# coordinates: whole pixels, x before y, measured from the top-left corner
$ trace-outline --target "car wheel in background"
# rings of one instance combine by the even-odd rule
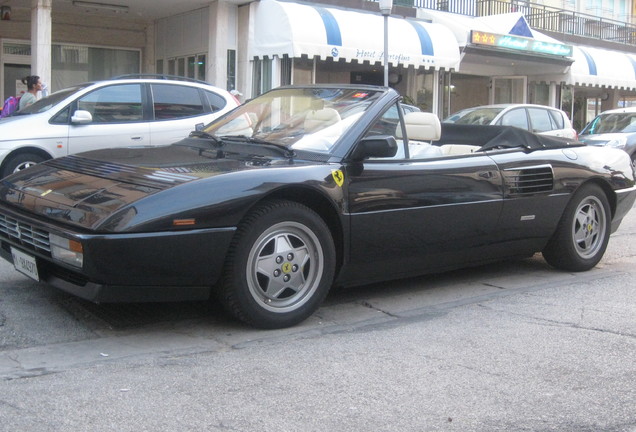
[[[309,317],[319,306],[327,294],[333,281],[335,268],[335,248],[329,229],[321,218],[309,208],[294,202],[277,200],[265,203],[251,212],[239,226],[227,257],[224,279],[220,288],[220,299],[226,308],[239,319],[253,326],[263,328],[281,328],[294,325]]]
[[[606,195],[599,186],[591,184],[582,187],[576,192],[566,208],[555,233],[544,250],[543,255],[547,262],[554,267],[569,271],[584,271],[593,268],[601,259],[607,247],[610,234],[610,209]]]
[[[0,178],[3,178],[13,173],[17,172],[44,161],[45,159],[40,155],[33,153],[22,153],[11,157],[7,160],[0,174]]]

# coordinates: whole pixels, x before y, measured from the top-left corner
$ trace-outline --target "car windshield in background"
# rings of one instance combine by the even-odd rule
[[[14,115],[19,115],[34,114],[43,112],[48,110],[52,107],[57,104],[61,101],[85,87],[86,86],[75,86],[58,91],[48,96],[37,101],[31,105],[16,112]]]
[[[590,135],[610,133],[627,133],[636,132],[636,113],[612,113],[610,114],[602,114],[595,118],[581,133],[581,135],[587,134]]]
[[[466,124],[473,125],[489,125],[494,119],[504,108],[487,107],[489,108],[473,108],[460,111],[450,116],[443,121],[446,123]]]
[[[207,126],[205,132],[217,138],[246,137],[286,147],[290,149],[324,152],[329,152],[338,139],[344,134],[379,96],[380,92],[369,90],[344,89],[296,88],[281,88],[267,93],[242,105],[222,119]]]

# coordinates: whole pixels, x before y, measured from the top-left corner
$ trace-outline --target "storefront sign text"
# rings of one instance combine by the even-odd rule
[[[486,45],[519,51],[523,51],[558,56],[571,56],[573,52],[573,47],[569,45],[540,41],[531,38],[509,35],[504,35],[471,30],[471,44]]]

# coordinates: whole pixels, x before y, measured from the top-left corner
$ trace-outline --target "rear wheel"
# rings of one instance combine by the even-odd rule
[[[329,229],[321,218],[310,209],[298,203],[279,200],[266,203],[253,211],[240,225],[229,252],[219,298],[227,309],[239,319],[253,326],[264,328],[280,328],[295,325],[310,316],[318,307],[327,294],[333,281],[335,265],[335,248]]]
[[[575,193],[571,201],[567,206],[555,233],[544,250],[543,255],[547,262],[554,267],[570,271],[583,271],[591,269],[600,261],[606,250],[610,234],[610,211],[607,197],[601,188],[596,185],[585,185]]]
[[[33,153],[22,153],[13,156],[8,159],[2,170],[1,177],[3,178],[9,175],[22,170],[30,167],[44,161],[46,159],[41,156],[37,154]]]

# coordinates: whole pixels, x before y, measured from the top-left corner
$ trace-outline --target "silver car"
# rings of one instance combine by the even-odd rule
[[[199,126],[208,123],[239,105],[235,97],[227,91],[199,81],[151,78],[123,78],[85,83],[56,92],[9,116],[0,120],[0,178],[45,160],[76,153],[103,148],[134,146],[155,146],[166,145],[182,139]]]
[[[591,121],[580,133],[579,139],[589,145],[619,148],[627,152],[631,156],[632,164],[636,170],[636,107],[628,107],[604,111]]]
[[[541,105],[529,104],[497,104],[491,105],[479,106],[462,110],[450,116],[442,122],[447,123],[515,126],[536,133],[561,137],[569,139],[577,139],[577,134],[565,112],[555,108]]]

